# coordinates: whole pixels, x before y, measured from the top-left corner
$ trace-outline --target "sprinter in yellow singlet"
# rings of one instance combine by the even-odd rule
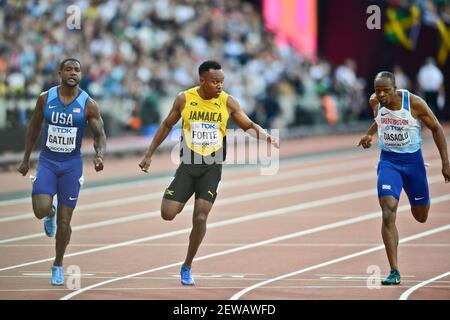
[[[199,75],[200,85],[180,93],[176,98],[172,108],[165,120],[161,124],[143,159],[139,165],[142,171],[148,172],[152,157],[157,148],[164,140],[177,122],[182,119],[181,163],[164,194],[161,206],[161,215],[164,220],[173,220],[177,214],[181,212],[186,202],[195,192],[195,199],[193,217],[193,225],[190,235],[187,256],[180,270],[181,284],[186,285],[194,285],[191,269],[192,262],[206,232],[206,224],[208,215],[216,198],[222,171],[222,164],[226,156],[226,136],[227,122],[230,116],[238,126],[258,139],[263,139],[277,147],[279,142],[258,125],[251,121],[241,109],[237,100],[223,91],[224,75],[220,64],[215,61],[205,61],[199,67]]]

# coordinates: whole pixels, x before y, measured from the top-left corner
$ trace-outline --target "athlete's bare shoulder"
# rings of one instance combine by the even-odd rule
[[[412,115],[416,118],[428,113],[428,111],[431,111],[428,106],[424,99],[417,95],[410,93],[410,106]]]
[[[420,104],[424,104],[425,102],[425,100],[419,96],[410,92],[410,104],[413,105]]]
[[[173,106],[174,109],[179,111],[181,113],[183,110],[185,106],[186,102],[186,96],[184,91],[181,91],[176,97]]]
[[[36,104],[36,107],[41,109],[45,106],[46,100],[47,102],[48,91],[44,91],[43,93],[42,91],[38,97]]]

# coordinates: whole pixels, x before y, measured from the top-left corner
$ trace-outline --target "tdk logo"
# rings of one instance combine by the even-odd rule
[[[201,123],[201,127],[205,129],[214,129],[216,128],[216,124],[210,123]]]
[[[58,133],[63,133],[68,134],[66,133],[70,134],[72,133],[72,129],[74,128],[58,127],[53,127],[53,132]]]

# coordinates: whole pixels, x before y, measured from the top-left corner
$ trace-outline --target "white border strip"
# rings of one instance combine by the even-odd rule
[[[231,249],[214,253],[194,259],[194,261],[199,261],[208,259],[261,246],[272,243],[289,239],[323,231],[368,220],[380,217],[379,211],[334,223],[329,224],[278,237]],[[166,269],[167,269],[181,265],[183,261],[155,268],[132,274],[112,279],[91,285],[87,287],[80,289],[62,297],[60,300],[68,300],[82,293],[97,287],[114,282],[139,276],[145,274]],[[450,224],[446,226],[434,229],[439,231],[430,232],[430,231],[413,236],[404,239],[400,242],[412,241],[414,237],[419,238],[434,233],[440,232],[442,228],[450,229]],[[433,203],[444,202],[450,200],[450,195],[445,195],[433,199]],[[382,249],[385,245],[381,245],[374,248],[362,251],[363,254]],[[399,213],[410,209],[410,205],[404,205],[399,207],[397,212]],[[261,283],[276,281],[272,279]],[[331,261],[339,262],[335,260],[347,259],[340,258]],[[292,275],[290,274],[285,277]]]
[[[407,300],[410,294],[417,290],[418,289],[430,283],[445,277],[450,276],[450,271],[445,273],[430,279],[420,283],[410,288],[406,291],[400,296],[399,300]]]
[[[270,283],[303,273],[324,267],[333,264],[344,261],[383,249],[385,248],[383,244],[375,247],[348,255],[335,259],[327,261],[323,263],[314,265],[297,271],[286,274],[258,283],[238,292],[231,297],[230,300],[238,300],[244,295],[253,290],[263,286]],[[439,227],[411,236],[405,238],[399,241],[399,243],[404,243],[431,235],[437,233],[449,230],[450,228],[450,224]],[[435,203],[437,202],[435,199]]]

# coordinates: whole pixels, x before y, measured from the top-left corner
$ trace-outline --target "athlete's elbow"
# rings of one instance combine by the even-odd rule
[[[256,124],[253,122],[251,122],[247,124],[243,126],[242,125],[242,129],[246,132],[251,129],[256,130]]]

